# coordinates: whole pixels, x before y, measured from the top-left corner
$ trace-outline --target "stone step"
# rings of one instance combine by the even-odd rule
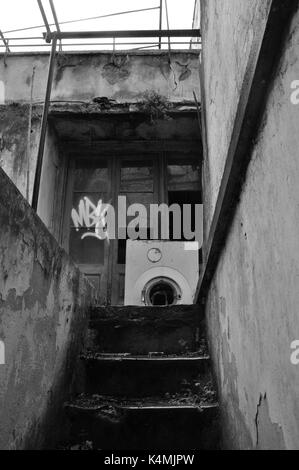
[[[162,395],[166,393],[175,393],[190,387],[200,386],[211,380],[210,371],[210,361],[208,356],[136,356],[125,354],[103,354],[86,353],[81,355],[81,357],[85,364],[85,370],[86,376],[85,389],[87,393],[95,393],[107,395],[122,396],[150,396]]]
[[[169,307],[100,307],[92,309],[88,335],[86,344],[87,348],[97,351],[110,353],[127,352],[133,354],[146,354],[150,352],[163,352],[167,354],[177,354],[206,348],[205,343],[205,332],[203,316],[199,305],[179,306]]]
[[[194,398],[179,397],[166,399],[152,398],[123,400],[114,398],[97,396],[98,397],[84,397],[65,405],[65,410],[71,422],[72,434],[75,442],[79,436],[95,449],[113,449],[117,450],[130,449],[199,449],[217,449],[218,443],[218,404],[214,402],[195,403]]]

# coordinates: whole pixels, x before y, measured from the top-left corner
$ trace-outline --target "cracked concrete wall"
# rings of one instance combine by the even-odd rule
[[[87,308],[92,302],[92,289],[56,242],[5,173],[0,168],[0,340],[5,344],[5,365],[0,365],[0,449],[38,449],[51,446],[66,430],[61,420],[61,405],[72,390],[75,382],[76,366],[87,320]]]
[[[211,353],[216,373],[223,420],[223,437],[225,447],[236,449],[299,449],[299,366],[291,365],[291,342],[299,337],[298,315],[299,295],[298,287],[299,269],[299,189],[299,161],[298,157],[299,139],[298,127],[299,117],[299,107],[291,104],[291,82],[299,78],[299,11],[294,17],[277,72],[272,83],[262,124],[258,134],[237,210],[207,298],[206,315]],[[205,38],[205,87],[208,97],[207,121],[209,141],[208,169],[206,175],[206,197],[211,212],[211,196],[214,202],[218,194],[217,174],[221,175],[238,99],[239,85],[247,58],[247,53],[233,52],[234,47],[244,49],[244,40],[250,23],[250,30],[260,26],[260,10],[265,12],[267,2],[261,2],[209,0],[204,2],[205,12],[203,21]],[[229,47],[226,39],[231,33],[236,37]],[[226,46],[227,51],[221,61],[218,54]],[[227,91],[224,95],[222,79],[227,84]],[[236,55],[234,63],[229,61],[232,54]],[[243,24],[244,31],[236,26]]]
[[[193,100],[193,89],[199,95],[198,56],[198,52],[194,51],[182,52],[171,52],[170,57],[168,52],[148,51],[149,52],[107,53],[65,53],[58,55],[52,94],[52,100],[77,100],[90,101],[95,97],[104,96],[121,102],[136,101],[148,90],[154,90],[171,101]],[[32,77],[34,77],[33,96],[33,102],[44,101],[49,57],[47,54],[34,54],[14,54],[6,57],[6,67],[0,54],[0,80],[4,87],[2,94],[6,102],[30,102]]]

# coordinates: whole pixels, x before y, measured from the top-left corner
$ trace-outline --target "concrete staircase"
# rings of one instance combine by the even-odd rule
[[[196,449],[217,449],[219,440],[218,407],[212,381],[209,358],[206,347],[204,321],[200,316],[198,306],[177,306],[175,307],[122,307],[94,308],[91,313],[85,351],[81,354],[84,393],[65,405],[65,409],[70,425],[70,448],[79,449],[85,448],[118,450],[129,449]]]

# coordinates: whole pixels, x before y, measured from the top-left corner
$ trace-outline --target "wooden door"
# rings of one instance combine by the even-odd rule
[[[112,165],[113,159],[103,158],[85,158],[70,159],[69,164],[64,221],[63,238],[63,245],[80,269],[94,286],[97,293],[98,302],[105,305],[109,300],[107,296],[108,282],[109,257],[110,247],[107,239],[103,240],[98,238],[95,229],[96,225],[94,221],[95,209],[100,207],[101,201],[104,204],[111,201],[113,196],[112,183]]]

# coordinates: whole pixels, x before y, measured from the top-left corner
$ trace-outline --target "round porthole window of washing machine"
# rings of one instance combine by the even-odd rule
[[[156,277],[158,278],[151,279],[145,286],[143,290],[143,297],[145,305],[150,306],[169,306],[174,305],[178,303],[182,296],[182,292],[179,286],[176,282],[169,278],[165,277]]]

